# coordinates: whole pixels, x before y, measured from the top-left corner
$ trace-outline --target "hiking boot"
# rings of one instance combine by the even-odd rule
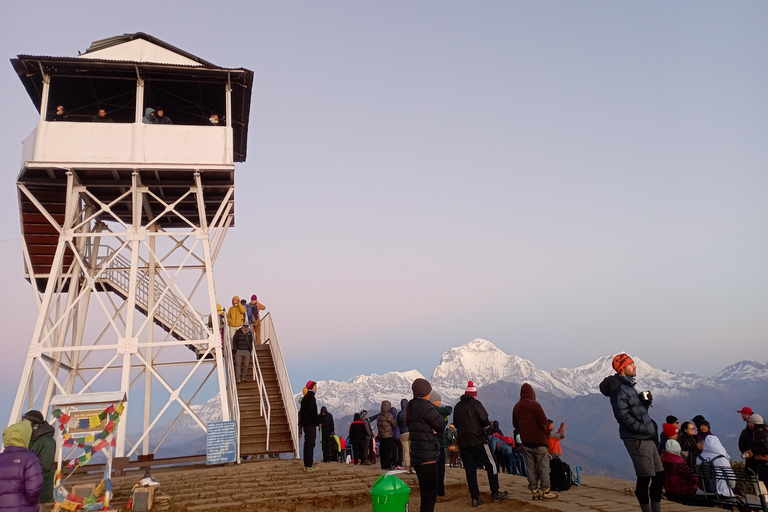
[[[538,500],[542,499],[539,489],[534,489],[530,492],[532,492],[532,499],[534,500]]]
[[[559,496],[558,495],[557,493],[553,492],[548,488],[541,491],[540,490],[541,498],[546,499],[555,499]]]
[[[492,497],[492,502],[495,503],[503,500],[508,498],[508,491],[500,491],[498,492],[493,494]]]
[[[484,504],[484,501],[482,499],[478,498],[477,499],[473,498],[472,498],[471,502],[471,506],[473,507],[477,507],[483,504]]]

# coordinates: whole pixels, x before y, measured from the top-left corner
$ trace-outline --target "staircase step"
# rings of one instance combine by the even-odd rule
[[[240,446],[258,444],[267,442],[267,433],[265,432],[258,435],[246,436],[240,435]],[[292,442],[291,435],[290,433],[278,432],[269,432],[269,442]]]
[[[243,420],[241,417],[241,437],[246,434],[250,435],[252,433],[257,434],[261,428],[266,428],[266,424],[265,420],[261,418],[257,419],[249,419]],[[280,421],[280,422],[271,421],[270,432],[290,433],[290,428],[287,422]],[[254,428],[258,426],[258,429]]]

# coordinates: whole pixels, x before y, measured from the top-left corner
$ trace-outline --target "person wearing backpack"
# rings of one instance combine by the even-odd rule
[[[736,481],[735,476],[731,469],[730,461],[731,459],[717,436],[710,434],[705,439],[702,451],[697,460],[697,464],[708,466],[707,473],[714,476],[710,481],[702,480],[696,494],[710,494],[715,490],[720,496],[732,497]]]
[[[654,440],[657,436],[657,427],[647,412],[652,399],[650,391],[639,393],[635,390],[636,366],[632,358],[624,352],[613,357],[612,366],[616,373],[604,379],[599,387],[602,394],[609,397],[614,416],[619,425],[619,432],[632,461],[637,476],[636,495],[642,512],[661,512],[661,499],[665,477],[662,463]]]

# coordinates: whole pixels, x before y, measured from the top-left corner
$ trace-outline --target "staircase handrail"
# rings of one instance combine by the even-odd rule
[[[175,331],[180,335],[188,340],[202,339],[204,330],[194,317],[187,312],[187,308],[180,305],[170,289],[157,304],[155,315],[161,319],[171,331]],[[101,270],[100,277],[108,279],[127,294],[130,284],[130,276],[126,269],[130,268],[130,262],[118,253],[112,260],[107,267]],[[142,278],[136,290],[136,300],[148,311],[149,282]],[[106,251],[106,255],[98,256],[97,263],[108,258],[116,251],[111,247],[103,245],[98,249]],[[167,287],[160,281],[156,281],[155,286],[157,296],[161,296]]]
[[[241,426],[239,402],[236,386],[236,378],[234,372],[234,360],[232,350],[232,345],[228,326],[224,324],[219,326],[223,334],[224,367],[226,368],[227,382],[226,389],[230,411],[230,417],[236,422],[237,442],[237,462],[240,463],[240,444]]]
[[[253,367],[253,375],[254,381],[256,381],[259,392],[260,416],[265,417],[266,433],[266,441],[265,450],[269,451],[270,431],[271,405],[269,399],[258,359],[257,353],[254,346],[254,348],[251,352]],[[266,405],[266,416],[265,413],[265,403]]]
[[[281,394],[282,400],[284,404],[294,446],[294,453],[296,458],[299,459],[298,409],[294,399],[286,366],[272,320],[271,313],[267,313],[261,320],[262,324],[262,339],[266,345],[268,342],[271,346],[271,350]]]

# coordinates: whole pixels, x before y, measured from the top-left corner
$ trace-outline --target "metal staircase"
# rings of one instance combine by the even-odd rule
[[[259,456],[289,453],[299,456],[298,413],[271,316],[268,312],[261,321],[261,337],[263,344],[254,347],[248,371],[251,378],[231,389],[230,400],[234,419],[238,422],[240,456]],[[202,339],[204,330],[194,313],[169,290],[164,282],[157,281],[155,285],[155,295],[162,298],[155,309],[154,322],[179,341]],[[129,262],[120,255],[114,255],[111,249],[105,247],[105,253],[97,258],[97,264],[112,256],[111,260],[97,277],[103,287],[123,298],[127,298],[129,278],[128,272]],[[149,284],[145,274],[139,276],[136,292],[136,308],[147,315]],[[234,384],[231,350],[226,350],[227,358],[228,389]],[[224,342],[228,349],[231,342],[228,329],[224,329],[225,333]],[[198,354],[206,350],[191,343],[189,348]]]
[[[270,314],[268,313],[261,321],[261,332],[263,344],[254,347],[248,373],[253,378],[236,385],[240,428],[240,456],[268,456],[283,453],[293,453],[295,457],[299,458],[298,413],[296,404],[293,398],[287,372]]]
[[[155,284],[155,297],[163,297],[157,304],[153,318],[155,324],[159,326],[179,341],[206,339],[206,331],[186,304],[180,300],[159,277]],[[123,299],[128,297],[130,278],[129,272],[130,262],[120,254],[114,255],[112,248],[101,246],[105,250],[98,255],[96,263],[99,265],[106,260],[111,259],[98,276],[98,281],[105,290],[112,291]],[[137,280],[136,297],[136,308],[144,314],[148,315],[149,291],[149,282],[146,271],[140,273]],[[187,346],[197,354],[205,352],[204,347],[192,344]],[[196,314],[202,318],[203,314]]]

